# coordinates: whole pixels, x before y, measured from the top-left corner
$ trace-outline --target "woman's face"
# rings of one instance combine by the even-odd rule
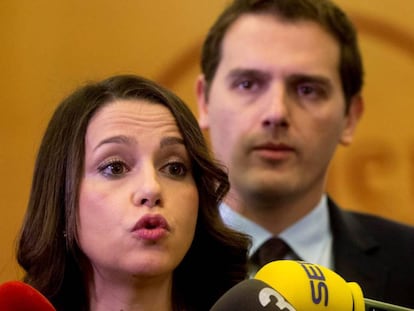
[[[172,272],[181,261],[188,250],[194,237],[199,203],[198,192],[192,173],[191,162],[179,130],[171,113],[165,106],[142,100],[118,100],[103,107],[90,121],[85,138],[85,166],[81,184],[78,214],[79,223],[78,232],[80,247],[92,264],[95,281],[134,276],[138,277],[171,276]]]

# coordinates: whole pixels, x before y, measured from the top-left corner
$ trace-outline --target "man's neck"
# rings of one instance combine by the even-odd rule
[[[242,198],[232,191],[230,191],[224,201],[231,209],[256,223],[274,234],[278,234],[305,216],[316,207],[322,197],[322,193],[318,193],[306,196],[292,198],[286,197],[280,198],[276,198],[270,202],[262,202],[255,200],[250,200],[247,198]]]

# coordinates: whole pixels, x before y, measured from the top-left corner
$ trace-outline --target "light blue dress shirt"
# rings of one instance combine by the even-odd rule
[[[283,239],[290,247],[294,253],[288,253],[285,259],[298,259],[317,264],[333,269],[332,240],[327,202],[327,198],[324,194],[317,206],[307,215],[279,234],[279,237]],[[247,218],[234,211],[223,202],[220,206],[220,213],[223,220],[229,227],[245,233],[252,237],[252,246],[248,253],[250,257],[259,247],[268,239],[273,236],[273,234]],[[258,267],[251,269],[250,273],[254,275]]]

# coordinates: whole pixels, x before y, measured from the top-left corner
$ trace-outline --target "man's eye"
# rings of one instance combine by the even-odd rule
[[[298,95],[302,97],[306,97],[306,98],[315,100],[318,99],[322,99],[326,97],[327,95],[323,88],[314,85],[308,84],[305,84],[298,86]]]
[[[238,84],[239,86],[239,88],[243,89],[247,89],[247,90],[252,88],[253,86],[253,82],[251,81],[246,80],[244,81],[243,81]]]
[[[316,91],[315,90],[314,88],[308,85],[304,85],[299,87],[299,93],[303,95],[307,95],[311,94]]]
[[[162,171],[166,172],[168,174],[173,176],[182,177],[186,176],[186,175],[188,171],[187,167],[182,163],[178,162],[173,162],[169,163],[162,168]]]
[[[99,167],[99,171],[105,176],[110,177],[115,177],[120,176],[128,172],[129,170],[125,164],[126,163],[124,163],[120,161],[112,161],[114,162],[107,163]]]

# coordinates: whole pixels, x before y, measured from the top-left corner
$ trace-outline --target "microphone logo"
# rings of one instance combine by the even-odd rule
[[[296,309],[287,301],[285,299],[282,295],[273,289],[269,287],[263,287],[265,288],[261,289],[258,295],[259,300],[260,304],[264,307],[276,306],[277,308],[278,309],[271,308],[271,310],[282,311],[296,311]]]
[[[318,265],[313,264],[305,262],[300,262],[300,264],[305,271],[310,282],[312,302],[315,304],[320,304],[324,297],[324,306],[328,306],[328,287],[326,283],[326,279],[322,271]]]

